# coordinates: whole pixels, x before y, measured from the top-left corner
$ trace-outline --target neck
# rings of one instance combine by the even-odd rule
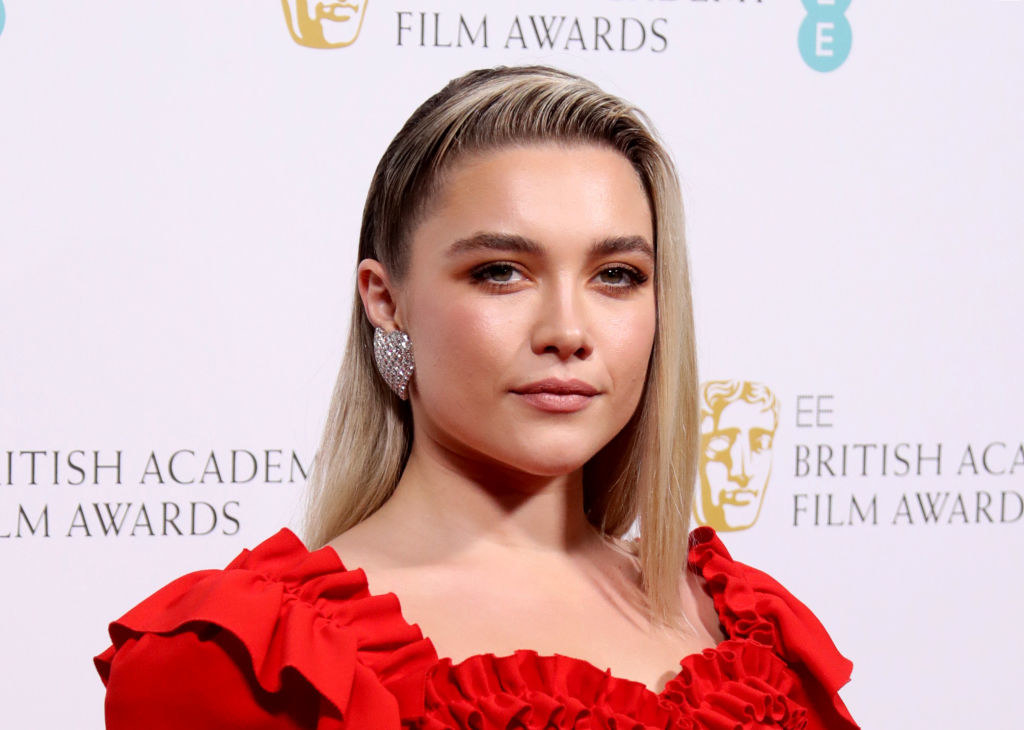
[[[544,476],[525,474],[505,466],[455,453],[430,439],[416,438],[406,467],[393,495],[379,511],[402,526],[402,531],[418,548],[422,559],[460,554],[468,558],[497,553],[538,558],[540,553],[554,556],[578,553],[600,542],[600,535],[584,516],[582,468],[566,475]]]

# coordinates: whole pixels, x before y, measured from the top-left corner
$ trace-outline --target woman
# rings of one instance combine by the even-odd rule
[[[813,614],[766,575],[734,561],[708,527],[687,534],[697,455],[697,378],[680,197],[673,164],[638,111],[579,77],[541,66],[480,70],[455,80],[416,111],[386,150],[370,186],[360,238],[357,294],[348,344],[311,483],[309,550],[286,529],[223,569],[194,573],[173,582],[111,625],[112,646],[95,660],[107,687],[108,728],[400,728],[856,728],[836,692],[851,670]],[[639,517],[641,539],[620,539]]]

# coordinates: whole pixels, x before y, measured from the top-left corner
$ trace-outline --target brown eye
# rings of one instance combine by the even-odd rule
[[[610,287],[619,288],[630,288],[638,285],[646,281],[646,276],[631,268],[623,266],[614,266],[603,269],[599,272],[598,277],[600,283]]]
[[[618,284],[622,283],[626,280],[627,276],[624,270],[617,268],[610,269],[606,269],[601,273],[602,279],[605,283],[614,284]]]
[[[502,282],[507,282],[511,280],[515,272],[514,268],[509,265],[497,265],[489,268],[489,278],[495,281]]]
[[[471,274],[474,281],[487,284],[504,285],[515,283],[524,277],[513,264],[496,262],[488,264],[475,269]]]

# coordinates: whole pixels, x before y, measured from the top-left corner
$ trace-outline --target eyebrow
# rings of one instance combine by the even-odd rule
[[[481,232],[455,242],[448,248],[447,255],[452,256],[471,251],[486,250],[539,255],[543,253],[543,247],[536,241],[519,235],[485,232]],[[642,236],[613,236],[595,242],[590,251],[591,258],[618,253],[637,252],[647,256],[653,261],[655,258],[653,246]]]
[[[653,261],[655,257],[654,249],[644,236],[630,236],[609,237],[598,242],[592,247],[591,255],[603,255],[628,252],[637,252],[645,255]]]
[[[533,254],[540,254],[542,250],[540,245],[535,241],[518,235],[482,232],[454,242],[448,249],[447,254],[451,256],[470,251],[487,250]]]

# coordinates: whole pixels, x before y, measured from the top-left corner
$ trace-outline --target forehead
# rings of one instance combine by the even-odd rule
[[[726,404],[719,413],[716,424],[718,429],[735,428],[742,430],[755,428],[767,430],[775,430],[775,416],[770,407],[763,403],[750,403],[741,399],[737,399]]]
[[[504,147],[460,158],[445,172],[433,201],[413,233],[413,240],[436,244],[484,231],[518,234],[546,245],[577,242],[589,244],[593,239],[614,236],[642,236],[653,243],[652,216],[647,196],[638,174],[622,154],[608,147],[594,144],[563,144],[546,142]]]

